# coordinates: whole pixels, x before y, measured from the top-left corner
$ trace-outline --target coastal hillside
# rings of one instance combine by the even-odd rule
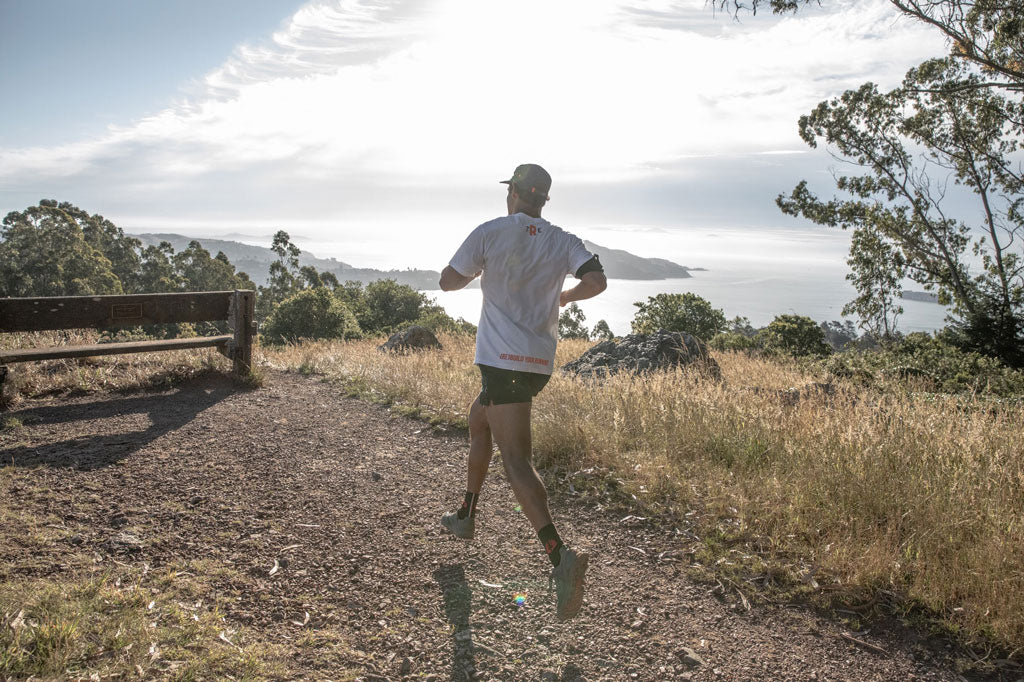
[[[197,241],[212,254],[223,252],[239,271],[245,272],[257,285],[266,286],[269,266],[278,256],[268,247],[256,246],[226,239],[199,238],[170,233],[144,233],[131,235],[141,240],[145,246],[156,245],[164,241],[169,242],[176,251],[182,251],[192,241]],[[690,271],[701,269],[686,267],[661,258],[645,258],[622,250],[610,248],[585,240],[585,244],[590,251],[598,254],[608,276],[615,279],[654,280],[691,277]],[[334,258],[320,258],[304,250],[299,259],[300,265],[313,265],[319,272],[331,272],[341,281],[353,280],[365,283],[388,278],[420,290],[438,290],[439,271],[406,268],[385,270],[369,268],[359,268]],[[470,286],[480,286],[477,280]]]
[[[268,247],[256,246],[232,240],[190,237],[171,233],[146,233],[131,235],[141,240],[145,246],[156,245],[163,241],[169,242],[177,252],[185,249],[190,241],[197,241],[212,254],[222,251],[238,270],[247,273],[256,285],[263,286],[267,284],[268,270],[271,263],[277,260],[277,255]],[[352,280],[367,283],[381,279],[391,279],[419,290],[437,289],[439,272],[431,270],[405,269],[382,270],[370,268],[359,268],[334,258],[319,258],[305,250],[298,259],[301,266],[312,265],[320,272],[331,272],[342,282]]]
[[[624,250],[614,249],[599,245],[588,240],[584,240],[587,249],[598,255],[609,277],[617,279],[650,280],[691,277],[690,271],[700,269],[686,267],[661,258],[646,258],[635,255]]]

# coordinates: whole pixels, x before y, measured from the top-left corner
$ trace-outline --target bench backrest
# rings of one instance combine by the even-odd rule
[[[107,328],[161,323],[215,321],[227,320],[233,291],[87,296],[19,298],[0,298],[0,332],[20,332],[88,328]]]

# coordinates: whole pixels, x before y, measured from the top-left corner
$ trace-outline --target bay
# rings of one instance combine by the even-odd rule
[[[692,272],[692,278],[659,280],[633,280],[609,279],[608,289],[599,296],[578,303],[586,317],[585,325],[590,327],[603,318],[616,335],[628,334],[636,308],[633,304],[661,293],[696,293],[724,312],[727,318],[746,316],[754,327],[764,327],[780,314],[804,315],[818,322],[844,319],[840,310],[857,295],[845,277],[849,270],[845,262],[849,235],[839,232],[776,230],[722,230],[684,233],[636,229],[625,230],[610,228],[588,232],[587,237],[612,248],[623,248],[642,256],[665,258],[690,267],[707,267]],[[939,330],[945,325],[946,308],[933,303],[903,300],[904,313],[898,320],[898,329],[903,332]],[[452,292],[426,291],[454,317],[478,323],[482,296],[479,287]],[[573,286],[575,279],[568,278],[566,288]]]

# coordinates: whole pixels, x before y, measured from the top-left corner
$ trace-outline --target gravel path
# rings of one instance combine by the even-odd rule
[[[475,540],[469,544],[442,534],[438,515],[460,502],[464,483],[465,434],[436,435],[423,422],[397,417],[384,407],[342,397],[339,387],[315,377],[269,372],[264,389],[247,391],[214,374],[164,393],[91,395],[72,399],[31,402],[12,413],[25,427],[0,433],[0,458],[16,470],[0,493],[18,508],[59,518],[69,537],[54,543],[13,545],[0,576],[62,576],[73,570],[71,557],[89,553],[100,559],[154,567],[195,560],[226,567],[246,578],[235,586],[225,577],[226,618],[293,652],[288,663],[295,679],[700,680],[964,680],[944,662],[943,649],[905,630],[854,632],[803,607],[744,606],[715,592],[717,587],[692,582],[684,572],[689,539],[672,529],[661,529],[581,501],[569,493],[552,495],[552,510],[564,538],[592,554],[586,602],[580,617],[563,625],[554,619],[554,595],[547,592],[548,561],[495,463],[482,495]],[[523,607],[514,602],[517,593],[527,594]]]

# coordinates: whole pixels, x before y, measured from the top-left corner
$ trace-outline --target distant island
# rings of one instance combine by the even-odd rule
[[[901,291],[901,298],[908,300],[932,303],[938,304],[939,302],[938,295],[932,292],[918,291]]]
[[[246,272],[256,285],[266,285],[270,263],[277,261],[277,255],[268,247],[255,246],[227,239],[200,238],[168,233],[146,233],[131,235],[141,240],[144,246],[156,245],[164,241],[169,242],[176,251],[184,250],[191,241],[197,241],[212,254],[222,251],[238,271]],[[608,248],[589,241],[583,241],[587,249],[598,255],[609,279],[654,280],[691,277],[690,272],[703,269],[683,266],[661,258],[644,258],[622,250]],[[381,279],[391,279],[419,290],[438,290],[439,272],[434,270],[404,269],[381,270],[370,268],[359,268],[333,258],[319,258],[304,250],[299,258],[300,265],[311,265],[319,271],[332,273],[341,281],[353,280],[365,283]],[[480,286],[475,280],[470,286]]]
[[[584,239],[584,244],[590,252],[597,254],[604,267],[608,277],[616,279],[641,280],[655,280],[675,278],[688,278],[693,276],[689,272],[702,269],[682,266],[670,261],[659,258],[646,258],[634,255],[624,250],[612,249]]]

